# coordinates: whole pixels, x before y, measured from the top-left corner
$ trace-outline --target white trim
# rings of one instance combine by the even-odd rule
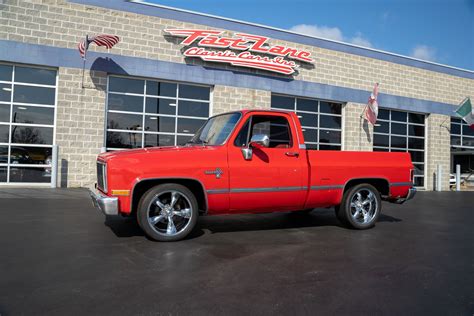
[[[330,42],[332,42],[362,49],[381,53],[404,58],[412,60],[440,66],[457,70],[466,71],[464,72],[474,73],[474,71],[429,61],[416,58],[404,55],[394,53],[382,50],[371,48],[366,47],[344,42],[338,41],[331,39],[309,35],[288,30],[269,26],[261,24],[248,22],[236,19],[233,19],[220,16],[202,13],[190,10],[181,9],[173,7],[152,3],[146,1],[140,0],[129,0],[129,2],[161,8],[181,12],[194,14],[202,16],[220,19],[225,21],[234,22],[246,25],[255,26],[271,30],[283,32],[296,35],[303,36],[311,38],[320,39]],[[294,43],[300,45],[305,45],[299,43]],[[307,45],[305,46],[315,47],[311,45]]]
[[[14,147],[32,147],[45,148],[49,148],[53,147],[53,145],[39,144],[32,144],[16,143],[12,143],[10,144]],[[0,146],[8,146],[9,144],[10,143],[6,143],[0,142]]]
[[[49,188],[51,185],[51,181],[47,181],[49,182],[40,183],[30,182],[9,182],[11,183],[0,182],[0,187],[16,187],[20,188],[31,187],[45,187]]]
[[[37,127],[48,128],[52,128],[54,129],[54,117],[53,119],[53,123],[52,125],[40,124],[21,123],[11,123],[11,125],[16,126]],[[52,131],[54,132],[54,130]],[[54,140],[54,136],[53,139]],[[53,142],[54,145],[54,141]]]
[[[51,164],[17,164],[11,163],[12,148],[18,147],[33,148],[52,148],[56,143],[57,108],[58,98],[58,87],[59,69],[46,67],[25,65],[6,63],[0,63],[12,67],[12,76],[11,81],[0,81],[3,83],[11,83],[11,92],[10,102],[0,102],[1,104],[10,106],[10,116],[8,122],[0,122],[0,126],[8,126],[9,139],[7,143],[0,143],[1,146],[5,146],[8,148],[7,159],[6,163],[1,164],[2,167],[6,167],[7,173],[7,177],[6,182],[1,182],[0,186],[23,186],[27,185],[34,186],[50,186],[51,180],[46,183],[22,182],[11,182],[10,175],[12,168],[50,168]],[[13,123],[13,106],[37,107],[53,109],[53,124]],[[15,86],[38,87],[55,89],[54,104],[47,104],[41,105],[34,103],[14,102]],[[30,127],[47,128],[52,129],[52,144],[25,144],[12,142],[12,135],[13,127]],[[15,80],[16,71],[17,67],[33,68],[38,69],[45,69],[55,71],[55,86],[40,84],[17,82]]]
[[[38,87],[51,88],[55,88],[55,86],[54,85],[38,84],[28,83],[22,82],[4,81],[0,81],[0,84],[8,84],[12,85],[29,86]],[[30,68],[28,67],[23,67],[26,68]]]
[[[29,103],[13,102],[14,105],[23,106],[38,107],[51,108],[55,108],[55,105],[47,105],[35,104]],[[0,101],[0,104],[3,104],[10,105],[10,102]]]
[[[23,168],[45,168],[53,166],[50,164],[16,164],[12,163],[10,164],[12,168],[20,167]],[[5,167],[9,164],[5,163],[1,163],[0,166],[1,167]]]

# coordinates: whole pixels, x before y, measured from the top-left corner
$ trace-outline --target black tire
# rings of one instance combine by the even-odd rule
[[[374,226],[380,215],[381,209],[381,201],[380,194],[376,188],[369,184],[363,183],[350,188],[345,192],[340,205],[335,207],[337,218],[344,224],[355,229],[367,229]],[[367,205],[357,204],[361,201],[364,202],[369,201]],[[353,208],[350,206],[353,202],[358,205]],[[358,199],[358,193],[360,194],[361,200]],[[364,215],[364,214],[367,214],[367,220]],[[374,195],[370,197],[370,193]]]
[[[141,198],[138,205],[137,214],[137,220],[139,225],[148,237],[154,240],[161,241],[176,241],[181,240],[187,236],[196,226],[198,214],[198,204],[195,196],[189,189],[182,185],[170,183],[156,186],[148,190]],[[165,205],[166,201],[171,199],[172,192],[177,192],[178,200],[176,203],[176,209],[181,205],[189,205],[190,211],[188,212],[190,217],[186,218],[181,215],[170,215],[173,213],[172,209],[167,209],[169,215],[172,219],[171,221],[175,227],[176,233],[171,233],[163,232],[163,227],[154,226],[157,225],[163,226],[165,224],[169,227],[169,217],[165,217],[154,225],[149,220],[150,216],[156,218],[162,215],[162,209],[156,205],[156,199],[164,196],[164,199],[159,201]],[[180,219],[178,226],[173,222]],[[170,205],[172,201],[169,201],[166,206]],[[167,196],[169,193],[169,199]],[[180,209],[176,211],[182,211]]]
[[[347,222],[346,224],[345,219],[343,215],[341,214],[344,212],[341,212],[341,205],[337,205],[336,207],[335,205],[335,212],[336,216],[340,222],[346,225],[347,225]]]

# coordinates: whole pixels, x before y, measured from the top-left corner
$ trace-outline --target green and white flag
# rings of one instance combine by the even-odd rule
[[[468,97],[460,104],[459,108],[455,111],[458,115],[462,117],[465,122],[472,128],[474,128],[474,112],[472,106],[471,101],[469,97]]]

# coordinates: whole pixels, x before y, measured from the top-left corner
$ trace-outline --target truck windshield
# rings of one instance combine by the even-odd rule
[[[186,144],[195,144],[216,145],[220,145],[224,143],[234,128],[240,117],[241,113],[232,113],[220,115],[213,117],[209,118],[203,126],[199,129],[191,140]]]

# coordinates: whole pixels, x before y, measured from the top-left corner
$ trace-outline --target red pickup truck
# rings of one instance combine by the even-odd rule
[[[333,151],[306,150],[299,118],[294,113],[279,111],[244,110],[217,115],[208,119],[191,140],[185,146],[148,148],[104,153],[97,157],[97,184],[91,195],[94,205],[107,215],[119,215],[136,216],[140,226],[150,238],[161,241],[180,240],[189,234],[195,226],[199,215],[204,215],[299,211],[307,211],[315,208],[335,206],[337,218],[351,228],[362,229],[373,227],[381,211],[381,200],[400,203],[412,198],[416,192],[413,183],[414,168],[408,153]]]

